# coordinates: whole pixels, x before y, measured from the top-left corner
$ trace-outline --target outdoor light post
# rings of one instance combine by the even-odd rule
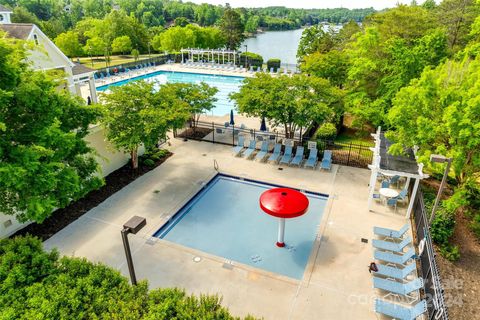
[[[143,228],[146,224],[146,219],[138,216],[134,216],[123,225],[123,229],[121,232],[128,267],[132,285],[136,285],[137,283],[133,263],[132,257],[128,240],[128,234],[130,233],[135,234]]]
[[[452,158],[448,158],[444,156],[432,154],[430,157],[430,161],[432,162],[439,163],[443,163],[447,162],[447,164],[438,192],[435,202],[433,206],[429,223],[429,225],[431,225],[434,219],[436,209],[440,200],[441,195],[445,186],[452,160]]]
[[[247,58],[248,46],[246,45],[244,45],[245,49],[245,66],[246,68],[250,66],[248,66]]]

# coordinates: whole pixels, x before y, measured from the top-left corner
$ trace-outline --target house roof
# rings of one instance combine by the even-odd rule
[[[26,40],[34,27],[34,25],[32,24],[17,23],[14,23],[10,24],[0,24],[0,28],[4,30],[10,37],[19,39],[24,40]]]
[[[380,135],[380,148],[379,153],[381,157],[380,165],[380,169],[392,171],[403,172],[413,174],[419,174],[419,167],[416,160],[413,152],[411,149],[405,150],[406,155],[399,156],[395,156],[388,153],[389,147],[393,144],[385,136],[383,131]]]
[[[4,6],[0,4],[0,12],[8,12],[12,13],[13,11],[11,9]]]
[[[85,65],[79,63],[75,63],[75,65],[72,69],[72,72],[74,76],[77,75],[89,73],[96,72],[96,70],[85,66]]]

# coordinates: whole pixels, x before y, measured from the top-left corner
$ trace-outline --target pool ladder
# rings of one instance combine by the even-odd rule
[[[217,163],[216,159],[213,159],[214,167],[214,168],[218,173],[219,168],[218,161]]]

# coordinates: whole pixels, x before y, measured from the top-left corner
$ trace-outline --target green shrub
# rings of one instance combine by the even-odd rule
[[[326,140],[333,139],[336,135],[337,134],[337,130],[334,124],[330,123],[323,123],[317,130],[314,135],[314,139],[319,140],[317,139]]]
[[[148,292],[148,283],[144,280],[134,287],[117,271],[104,265],[91,263],[85,259],[68,257],[59,258],[57,252],[44,252],[40,239],[29,237],[15,237],[17,238],[0,240],[0,319],[7,319],[234,319],[220,303],[218,296],[187,296],[184,291],[177,289],[159,289]]]
[[[479,238],[480,238],[480,213],[476,213],[478,214],[473,215],[473,218],[471,223],[470,226],[474,234]]]
[[[151,167],[155,166],[155,161],[150,158],[148,158],[144,160],[143,163],[145,165],[149,167]]]
[[[246,61],[247,62],[246,64],[249,65],[259,68],[261,68],[263,64],[263,58],[261,55],[249,52],[244,52],[240,54],[240,58],[239,59],[238,64],[245,64],[245,62]]]
[[[440,248],[440,254],[448,260],[453,262],[458,260],[460,258],[460,254],[458,246],[454,245],[446,244],[448,245],[442,246]]]
[[[281,60],[279,59],[269,59],[267,62],[267,68],[269,71],[272,67],[273,68],[275,72],[280,68],[281,64]]]
[[[437,245],[444,246],[448,244],[450,239],[454,232],[455,222],[454,215],[448,212],[441,208],[440,207],[437,213],[431,226],[431,231],[432,239]]]
[[[154,161],[158,161],[168,155],[168,150],[162,149],[155,149],[151,150],[146,151],[142,157],[145,158],[151,159]]]

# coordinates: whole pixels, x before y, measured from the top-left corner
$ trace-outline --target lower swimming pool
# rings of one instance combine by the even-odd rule
[[[158,71],[152,73],[128,79],[103,86],[97,87],[97,91],[104,91],[113,86],[120,86],[132,81],[140,80],[153,81],[157,82],[161,84],[169,82],[179,83],[197,83],[204,82],[218,89],[218,91],[216,95],[217,101],[214,108],[208,113],[212,115],[222,116],[230,113],[230,110],[234,109],[234,104],[228,97],[230,93],[238,91],[244,78],[236,76],[228,76],[208,74],[164,71]]]
[[[176,243],[258,268],[297,279],[302,279],[313,246],[328,197],[325,195],[313,193],[305,193],[310,202],[308,211],[304,216],[286,221],[285,239],[286,247],[281,249],[276,246],[278,223],[277,219],[264,213],[259,206],[259,197],[264,191],[276,186],[219,174],[214,178],[195,196],[182,208],[177,212],[169,222],[156,232],[154,236]]]

